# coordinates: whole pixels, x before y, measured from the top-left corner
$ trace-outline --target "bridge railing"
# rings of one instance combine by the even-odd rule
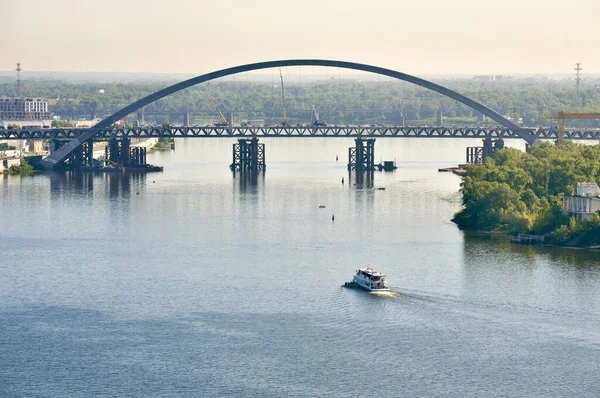
[[[221,137],[338,137],[409,138],[490,138],[517,139],[521,138],[516,132],[506,128],[466,127],[395,126],[317,126],[253,126],[249,127],[239,126],[224,127],[208,126],[147,126],[143,127],[95,129],[67,128],[38,128],[8,129],[0,130],[0,140],[37,140],[72,139],[77,137],[84,132],[97,130],[93,140],[105,140],[113,137],[120,138],[176,137],[198,138]],[[572,140],[600,140],[600,129],[571,129],[565,131],[565,138]],[[541,139],[557,140],[557,130],[550,128],[540,128],[536,129],[526,129]]]

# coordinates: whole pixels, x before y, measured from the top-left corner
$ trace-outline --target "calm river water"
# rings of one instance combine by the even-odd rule
[[[149,154],[149,162],[165,166],[165,172],[145,175],[37,175],[33,177],[0,177],[0,397],[169,396],[211,397],[356,396],[438,396],[585,397],[600,396],[600,254],[574,250],[512,246],[504,239],[461,233],[449,219],[460,208],[459,177],[436,170],[464,161],[464,148],[480,141],[440,139],[377,139],[376,159],[397,159],[400,168],[394,173],[376,173],[372,187],[354,185],[345,168],[350,139],[265,139],[268,171],[255,182],[233,177],[227,167],[231,160],[231,139],[178,140],[176,150]],[[368,264],[385,273],[396,296],[381,297],[341,287],[357,267]]]

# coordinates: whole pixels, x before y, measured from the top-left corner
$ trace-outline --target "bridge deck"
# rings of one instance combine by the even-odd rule
[[[488,137],[508,139],[521,138],[515,131],[505,128],[459,127],[386,126],[363,127],[353,126],[331,126],[309,127],[302,126],[224,127],[202,126],[184,126],[156,127],[148,126],[134,128],[98,129],[93,140],[103,140],[113,137],[143,138],[152,137],[174,137],[199,138],[222,137],[238,138],[245,137],[323,137],[330,138],[341,137],[406,138],[484,138]],[[26,128],[16,129],[0,130],[0,140],[34,140],[73,139],[92,129],[70,128]],[[574,140],[600,140],[600,129],[570,129],[564,131],[565,139]],[[557,133],[556,129],[547,128],[527,129],[539,139],[557,139]]]

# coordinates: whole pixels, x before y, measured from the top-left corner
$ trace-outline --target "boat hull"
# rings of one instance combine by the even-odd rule
[[[359,287],[367,291],[372,292],[381,292],[390,291],[389,287],[377,287],[375,288],[371,286],[366,282],[355,276],[353,279],[353,281],[357,287]]]

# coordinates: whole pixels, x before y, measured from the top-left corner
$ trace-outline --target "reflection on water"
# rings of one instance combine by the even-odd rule
[[[504,396],[596,396],[600,358],[600,265],[597,253],[569,249],[510,245],[507,238],[460,231],[449,220],[460,207],[459,178],[436,170],[463,162],[465,145],[477,145],[479,140],[377,140],[378,156],[401,159],[396,173],[377,173],[360,181],[348,175],[344,158],[335,163],[335,153],[345,153],[354,140],[306,139],[267,139],[269,172],[253,176],[230,173],[231,142],[225,139],[189,140],[174,151],[152,153],[148,161],[166,166],[164,174],[68,173],[0,178],[0,396],[138,395],[189,396],[313,396],[344,397],[357,395],[357,374],[363,374],[366,365],[386,394],[413,396]],[[386,273],[390,288],[401,294],[388,298],[340,287],[356,268],[369,264]]]
[[[80,196],[84,197],[90,195],[101,195],[105,194],[110,198],[114,199],[128,197],[139,194],[144,191],[148,178],[146,173],[124,172],[98,173],[75,171],[62,172],[48,173],[39,177],[48,178],[50,185],[50,190],[52,199],[57,200],[67,197]],[[104,192],[95,192],[95,186],[104,190]]]
[[[348,180],[354,185],[356,189],[369,189],[373,188],[374,184],[374,172],[367,172],[361,173],[352,171],[348,171]]]
[[[552,263],[556,264],[573,266],[583,269],[593,269],[597,268],[600,272],[600,251],[547,245],[529,245],[511,244],[506,234],[501,233],[497,234],[490,234],[485,232],[473,231],[464,231],[464,247],[465,253],[480,253],[483,251],[488,251],[490,256],[494,256],[506,254],[518,255],[519,258],[523,263],[534,264],[539,256],[547,257]]]
[[[255,194],[264,188],[266,170],[257,173],[247,172],[242,172],[232,173],[233,189],[233,194]]]

